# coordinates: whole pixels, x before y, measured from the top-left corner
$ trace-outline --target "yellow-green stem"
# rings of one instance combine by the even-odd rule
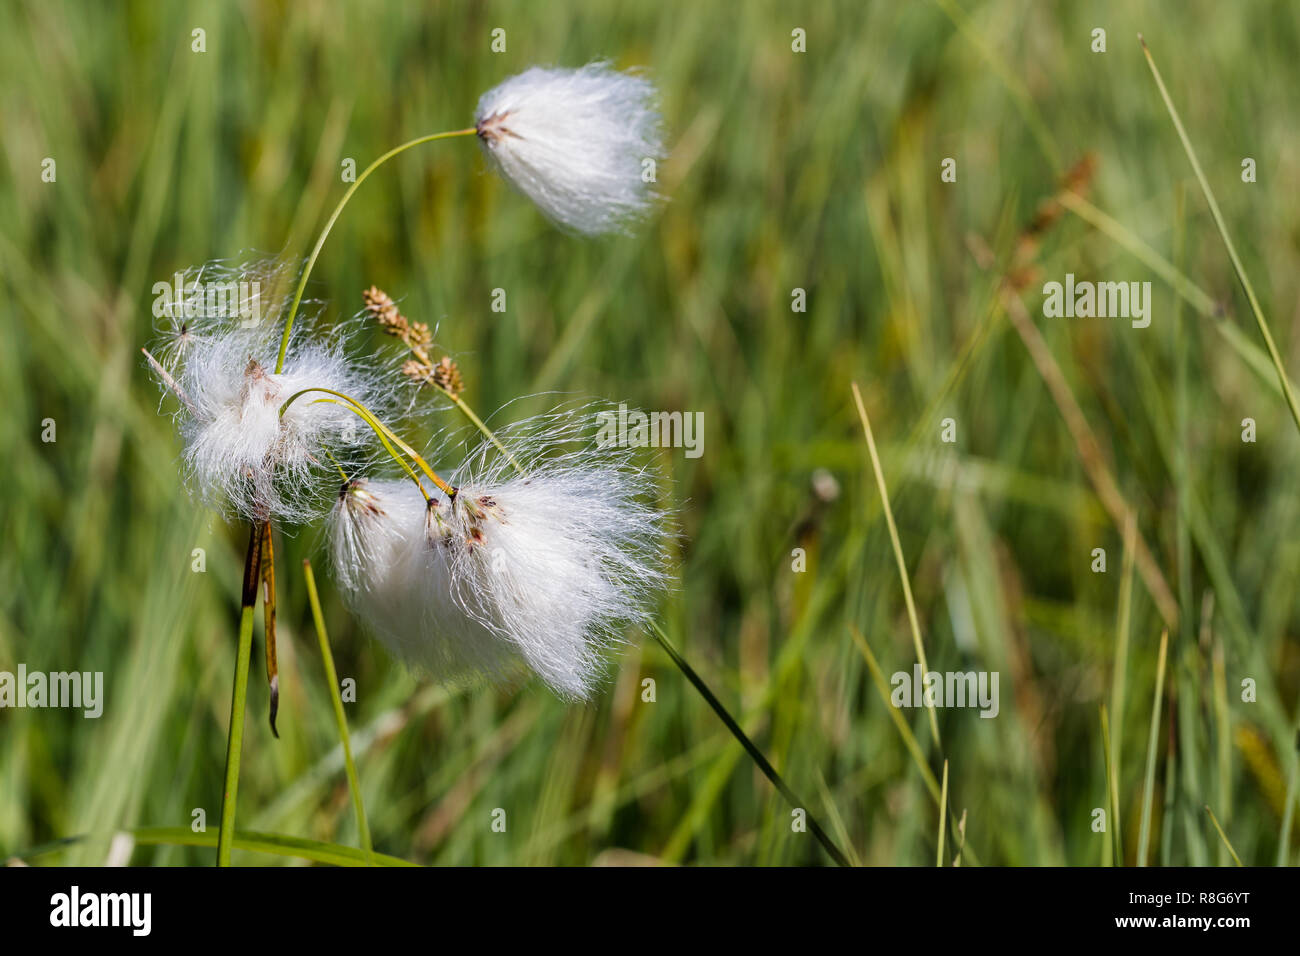
[[[340,694],[338,678],[328,638],[312,568],[309,559],[303,559],[305,581],[314,624],[317,634],[343,752],[345,768],[355,812],[361,845],[369,864],[373,866],[373,846],[362,799],[362,795],[351,747],[347,721]]]
[[[311,393],[321,393],[331,395],[341,400],[376,432],[390,454],[401,464],[405,465],[390,443],[395,444],[420,467],[427,477],[445,494],[450,498],[455,498],[455,489],[435,473],[425,460],[407,443],[398,436],[365,406],[354,398],[338,391],[322,387],[311,387],[299,391],[291,395],[280,407],[279,414],[281,418],[290,406],[301,396]],[[415,477],[411,469],[407,469],[419,487],[419,479]]]
[[[1206,804],[1205,809],[1221,839],[1234,861],[1236,866],[1242,867],[1243,863],[1233,847],[1217,818],[1210,807]]]

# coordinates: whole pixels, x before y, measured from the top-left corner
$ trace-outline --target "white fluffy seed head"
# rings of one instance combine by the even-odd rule
[[[331,336],[307,335],[305,316],[298,319],[282,373],[274,372],[282,332],[283,302],[261,302],[255,316],[190,314],[178,325],[174,315],[165,321],[163,370],[154,369],[164,388],[177,394],[177,424],[182,440],[187,486],[203,503],[226,514],[249,519],[272,517],[291,522],[306,521],[325,510],[337,481],[328,480],[332,456],[346,469],[370,462],[371,432],[348,408],[315,400],[332,397],[319,392],[301,396],[281,415],[283,403],[301,389],[322,387],[350,395],[379,412],[387,410],[390,395],[378,378],[357,368],[345,355],[345,332]],[[237,271],[251,285],[250,275],[267,288],[277,278],[269,266],[255,265]],[[210,265],[195,273],[213,281],[233,274]]]
[[[425,532],[427,509],[425,499],[410,480],[353,480],[344,483],[331,517],[332,555],[340,588],[350,607],[395,655],[419,671],[450,684],[464,684],[477,679],[508,680],[520,670],[520,660],[510,644],[467,612],[454,600],[448,552],[431,546]]]
[[[618,72],[602,61],[576,69],[534,67],[506,80],[480,97],[474,121],[486,154],[507,181],[530,198],[547,217],[563,227],[588,235],[619,231],[645,214],[656,197],[647,182],[646,163],[664,157],[660,117],[655,107],[655,86],[636,73]]]
[[[523,475],[485,443],[450,477],[458,490],[453,500],[439,494],[429,509],[411,481],[360,484],[361,497],[346,485],[333,521],[334,558],[342,586],[354,609],[397,654],[434,678],[456,682],[476,677],[507,679],[526,666],[566,700],[588,698],[601,680],[607,647],[619,641],[627,624],[646,620],[653,597],[666,586],[667,514],[654,503],[656,483],[653,473],[634,467],[626,450],[572,443],[583,423],[568,413],[530,420],[497,436],[524,470]]]

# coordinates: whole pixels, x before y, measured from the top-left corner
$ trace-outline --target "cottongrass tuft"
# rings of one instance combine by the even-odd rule
[[[152,369],[164,390],[173,392],[179,400],[175,415],[182,441],[187,487],[205,504],[222,513],[258,521],[273,518],[294,523],[307,521],[329,509],[330,491],[338,482],[322,481],[334,458],[343,467],[359,467],[370,461],[371,431],[349,410],[337,404],[313,403],[324,394],[305,395],[280,415],[282,403],[301,389],[325,387],[349,395],[377,410],[390,407],[393,387],[349,359],[346,352],[351,327],[339,327],[329,336],[314,335],[309,341],[304,331],[296,330],[282,373],[275,372],[284,303],[265,294],[250,314],[234,314],[228,307],[215,314],[205,310],[203,302],[190,300],[181,321],[175,308],[164,317],[163,359]],[[230,269],[208,265],[186,277],[203,276],[203,281],[227,284],[242,279],[248,287],[271,289],[277,286],[277,268],[264,262]]]
[[[663,158],[661,119],[654,105],[656,90],[647,79],[634,73],[616,71],[603,61],[575,69],[533,67],[508,79],[482,96],[476,110],[475,127],[487,155],[508,182],[530,198],[548,218],[561,226],[588,235],[619,231],[646,213],[656,197],[645,180],[644,161]]]
[[[523,475],[489,442],[483,442],[451,476],[455,498],[436,493],[427,504],[411,481],[346,482],[333,513],[333,555],[340,585],[352,608],[398,656],[435,679],[455,684],[484,678],[504,683],[529,668],[563,699],[589,698],[604,672],[607,648],[620,641],[626,625],[647,621],[652,598],[667,585],[668,515],[654,503],[658,483],[653,472],[634,466],[627,449],[603,448],[581,437],[590,424],[580,411],[566,411],[532,418],[500,432],[498,438],[523,471]]]

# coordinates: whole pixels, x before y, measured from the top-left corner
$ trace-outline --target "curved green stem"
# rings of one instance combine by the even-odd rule
[[[412,461],[416,463],[431,481],[450,498],[455,498],[456,489],[436,474],[421,455],[387,426],[372,412],[357,400],[343,393],[323,387],[311,387],[292,394],[280,407],[279,414],[281,418],[290,406],[301,396],[310,393],[321,393],[331,395],[341,400],[376,432],[391,455],[405,466],[405,464],[393,449],[391,444],[396,444]],[[421,483],[416,479],[417,486]]]
[[[277,374],[282,372],[290,339],[292,326],[301,302],[308,279],[325,241],[344,208],[357,189],[373,171],[390,159],[415,146],[438,140],[476,134],[476,128],[469,128],[422,136],[395,147],[382,155],[363,170],[349,187],[334,209],[322,230],[309,256],[298,282],[285,324],[275,368]]]
[[[341,400],[325,398],[313,401],[312,404],[323,403],[332,403],[349,410],[365,421],[374,431],[388,453],[406,473],[417,486],[427,502],[429,497],[419,476],[391,444],[382,431],[376,426],[378,420],[372,420],[356,406]]]

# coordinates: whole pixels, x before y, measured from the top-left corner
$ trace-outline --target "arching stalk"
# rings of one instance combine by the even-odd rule
[[[397,146],[382,155],[363,170],[349,187],[334,209],[318,237],[300,276],[285,323],[275,369],[277,375],[283,370],[293,324],[312,270],[326,239],[347,203],[360,185],[375,170],[384,163],[412,147],[438,140],[476,134],[476,128],[469,128],[422,136]]]
[[[322,387],[313,387],[298,391],[289,397],[280,407],[279,414],[281,418],[294,401],[303,395],[311,393],[321,393],[333,396],[361,418],[375,431],[391,455],[405,467],[405,463],[391,446],[395,444],[412,460],[439,489],[451,499],[455,499],[456,489],[435,473],[422,456],[388,427],[372,412],[357,400],[341,392]],[[329,399],[320,399],[319,402],[329,402]],[[406,470],[414,476],[411,470],[408,466]],[[417,485],[421,484],[416,477]]]

